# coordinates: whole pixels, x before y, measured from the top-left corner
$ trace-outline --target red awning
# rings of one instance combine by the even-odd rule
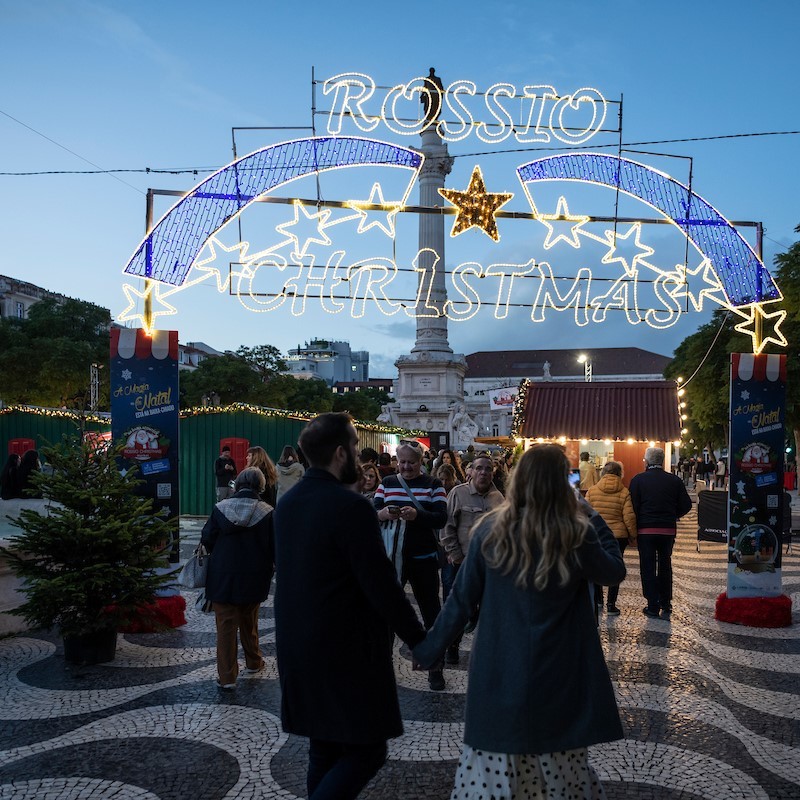
[[[672,382],[532,382],[528,386],[524,418],[520,430],[523,437],[554,439],[564,436],[568,439],[623,440],[631,438],[637,441],[673,441],[680,438],[681,425],[676,384]]]

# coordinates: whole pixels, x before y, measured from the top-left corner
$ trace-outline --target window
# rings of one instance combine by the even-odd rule
[[[15,307],[16,317],[19,319],[24,319],[26,315],[25,312],[25,308],[24,303],[18,301],[15,303]]]

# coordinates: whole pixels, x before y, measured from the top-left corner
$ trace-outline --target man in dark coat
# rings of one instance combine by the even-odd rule
[[[274,514],[277,580],[275,594],[276,646],[282,695],[281,722],[286,732],[310,738],[307,784],[309,798],[355,798],[386,760],[386,740],[403,734],[392,659],[392,631],[411,647],[424,638],[424,631],[404,593],[384,549],[376,514],[366,499],[345,487],[357,481],[358,436],[348,414],[330,413],[315,417],[301,433],[299,443],[310,464],[303,480],[286,492]]]
[[[215,460],[214,467],[216,490],[216,498],[218,502],[229,498],[234,493],[229,483],[236,477],[237,471],[235,463],[231,456],[231,452],[230,447],[226,445],[222,449],[219,457]]]
[[[645,452],[644,461],[647,469],[632,478],[629,489],[637,523],[637,537],[642,589],[648,605],[642,610],[647,617],[669,617],[672,612],[673,583],[671,557],[677,530],[677,520],[691,510],[692,502],[683,482],[679,477],[664,470],[664,449],[649,446]]]

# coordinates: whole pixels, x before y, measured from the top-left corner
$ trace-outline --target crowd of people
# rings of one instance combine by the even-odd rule
[[[42,467],[38,451],[32,449],[27,451],[21,456],[15,453],[9,454],[0,474],[0,499],[5,500],[28,498],[41,498],[41,494],[37,490],[31,476],[40,471]]]
[[[426,670],[431,691],[446,689],[445,666],[460,663],[462,636],[474,631],[469,665],[464,742],[451,798],[531,797],[600,798],[606,795],[587,757],[587,746],[623,737],[622,728],[597,629],[597,609],[607,588],[606,613],[616,615],[626,547],[638,546],[646,615],[668,618],[672,610],[671,554],[678,519],[692,507],[682,479],[663,469],[664,450],[647,448],[643,470],[625,488],[621,463],[610,461],[593,481],[586,467],[580,472],[585,491],[570,485],[571,464],[559,445],[536,445],[514,459],[477,450],[433,452],[414,440],[402,440],[394,456],[358,446],[358,435],[347,413],[320,414],[303,429],[297,447],[285,446],[276,467],[262,447],[249,448],[246,467],[238,475],[226,448],[214,464],[218,502],[204,528],[201,541],[211,555],[206,593],[216,618],[218,683],[222,690],[234,690],[239,672],[237,633],[244,653],[244,673],[258,673],[265,665],[258,644],[258,609],[269,593],[274,575],[276,651],[282,696],[281,717],[285,732],[309,738],[308,795],[312,799],[356,797],[387,759],[387,740],[403,733],[393,663],[394,636],[408,646],[415,669]],[[405,590],[408,585],[421,620]]]

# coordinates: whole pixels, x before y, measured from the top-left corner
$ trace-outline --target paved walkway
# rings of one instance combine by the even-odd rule
[[[30,799],[201,800],[304,797],[305,741],[281,733],[271,600],[261,610],[261,634],[269,669],[255,678],[241,678],[234,693],[215,689],[213,617],[194,612],[191,592],[185,593],[191,609],[186,627],[164,634],[120,636],[115,662],[86,669],[68,666],[61,657],[57,637],[32,633],[0,641],[0,798]],[[694,514],[681,525],[675,556],[675,612],[671,621],[643,617],[635,550],[625,553],[629,574],[620,596],[621,617],[601,618],[600,629],[626,732],[625,740],[590,749],[593,762],[613,800],[756,800],[800,798],[800,612],[795,611],[793,628],[778,630],[747,629],[713,620],[714,599],[725,587],[725,545],[703,543],[696,551]],[[391,743],[389,762],[365,791],[365,798],[448,799],[463,732],[464,697],[471,636],[462,642],[462,666],[446,671],[447,692],[429,692],[425,674],[411,671],[406,652],[396,651],[396,669],[406,734]],[[784,561],[784,589],[794,597],[800,590],[800,553],[797,547]],[[199,524],[185,521],[186,548],[198,536]]]

